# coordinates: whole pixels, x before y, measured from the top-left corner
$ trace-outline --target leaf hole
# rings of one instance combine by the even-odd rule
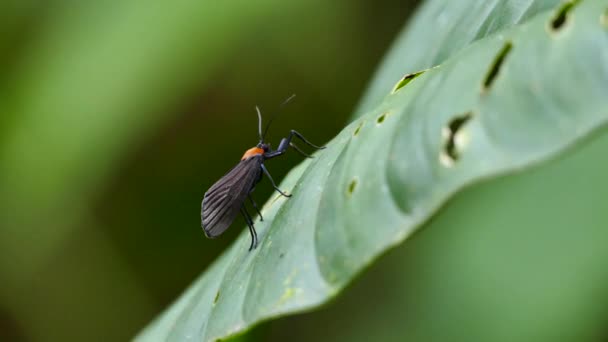
[[[498,75],[501,68],[506,58],[513,48],[513,44],[507,41],[498,54],[495,58],[493,63],[483,83],[483,88],[486,92],[490,88]]]
[[[360,132],[360,131],[363,126],[364,122],[362,121],[355,130],[353,134],[353,136],[357,136]]]
[[[352,196],[352,195],[356,189],[356,188],[358,184],[358,180],[356,177],[352,179],[347,188],[347,195]]]
[[[218,301],[220,297],[220,291],[218,290],[214,299],[213,303],[214,305],[217,304]]]
[[[395,93],[408,84],[413,80],[425,72],[427,70],[423,70],[418,72],[405,75],[397,82],[391,91],[391,95]]]
[[[388,114],[389,113],[384,113],[380,115],[376,120],[377,125],[378,125],[382,124],[385,120]]]
[[[581,0],[572,0],[566,2],[562,4],[556,14],[552,19],[550,23],[550,28],[554,31],[558,31],[567,23],[570,13],[573,9]]]
[[[460,158],[463,148],[466,142],[466,136],[463,135],[461,130],[465,125],[473,116],[473,112],[468,112],[453,118],[443,130],[442,133],[444,141],[443,148],[440,158],[441,162],[446,166],[450,167]]]

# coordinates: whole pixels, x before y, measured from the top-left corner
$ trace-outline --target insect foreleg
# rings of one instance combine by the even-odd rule
[[[324,146],[318,146],[314,144],[313,144],[309,141],[302,135],[298,132],[294,130],[291,130],[289,137],[289,140],[291,140],[291,137],[294,136],[298,137],[301,140],[308,145],[314,148],[319,149],[323,149],[326,147]]]
[[[295,145],[290,142],[294,136],[300,139],[301,141],[310,146],[317,149],[322,149],[326,147],[322,146],[318,146],[313,144],[309,141],[301,134],[295,130],[291,130],[289,135],[285,138],[281,139],[277,150],[269,152],[264,154],[265,159],[268,159],[284,154],[290,146],[305,156],[309,156],[302,151]]]
[[[295,150],[302,155],[307,158],[314,158],[314,157],[308,154],[303,151],[296,145],[292,142],[291,141],[289,145]]]

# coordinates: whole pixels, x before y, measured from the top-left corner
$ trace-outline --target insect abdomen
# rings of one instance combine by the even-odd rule
[[[261,155],[255,155],[243,160],[224,176],[213,185],[206,193],[202,202],[201,213],[201,220],[202,226],[207,237],[213,238],[222,234],[232,223],[238,214],[240,209],[261,173],[261,165],[263,158]]]

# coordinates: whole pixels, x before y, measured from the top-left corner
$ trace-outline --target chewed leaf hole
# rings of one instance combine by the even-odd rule
[[[465,125],[473,116],[473,112],[468,112],[464,114],[453,118],[442,131],[443,141],[443,148],[440,157],[440,161],[446,166],[451,167],[460,157],[463,149],[466,144],[468,137],[464,135],[462,129]]]
[[[353,133],[353,136],[357,136],[360,132],[360,131],[363,126],[364,122],[362,121],[358,126]]]
[[[215,305],[218,301],[220,296],[220,291],[218,290],[215,297],[214,298],[213,304]]]
[[[394,94],[413,80],[425,72],[427,70],[423,70],[418,72],[405,75],[397,82],[391,91],[391,94]]]
[[[347,195],[351,196],[353,194],[357,187],[358,183],[358,179],[356,177],[352,179],[347,188]]]
[[[561,29],[568,20],[569,15],[571,11],[581,0],[572,0],[566,2],[561,5],[556,14],[552,19],[550,23],[550,28],[554,31]]]
[[[502,66],[505,62],[506,58],[513,48],[513,44],[507,41],[496,57],[490,69],[489,70],[483,83],[483,90],[486,91],[490,88],[493,83],[498,75]]]
[[[379,125],[383,123],[385,120],[388,114],[389,113],[384,113],[382,114],[376,119],[376,123]]]

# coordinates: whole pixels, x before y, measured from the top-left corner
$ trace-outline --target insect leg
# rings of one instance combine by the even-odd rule
[[[244,206],[241,207],[241,212],[244,217],[246,222],[248,226],[251,237],[251,242],[250,246],[249,251],[257,247],[257,233],[256,233],[254,225],[250,216],[246,210]]]
[[[281,140],[277,150],[269,152],[264,154],[265,159],[268,159],[276,157],[285,153],[289,146],[293,147],[295,149],[302,154],[302,151],[293,144],[291,142],[294,136],[298,138],[308,145],[314,148],[320,149],[324,149],[326,146],[318,146],[311,143],[298,132],[294,130],[291,130],[290,134],[285,138]]]
[[[261,167],[264,173],[269,179],[271,183],[275,190],[276,190],[282,195],[285,197],[290,197],[293,195],[289,194],[289,195],[284,193],[283,191],[278,188],[270,174],[264,165],[265,164],[261,164]]]
[[[295,150],[302,155],[307,158],[314,158],[314,157],[308,154],[301,150],[298,146],[291,142],[290,143],[289,145]]]
[[[248,197],[252,205],[258,214],[260,218],[260,221],[264,221],[263,218],[263,217],[259,209],[258,208],[256,203],[251,196],[251,192],[249,195],[248,193]]]
[[[253,249],[257,248],[258,242],[257,232],[256,232],[254,224],[252,219],[247,210],[245,206],[243,206],[243,210],[247,217],[249,221],[251,230],[250,229],[250,234],[252,231],[254,239],[253,245]],[[251,246],[250,249],[251,251]]]
[[[290,135],[290,137],[294,135],[304,142],[305,143],[310,146],[317,149],[323,149],[326,147],[324,146],[318,146],[314,144],[313,144],[309,141],[301,134],[298,132],[294,130],[291,130]]]

